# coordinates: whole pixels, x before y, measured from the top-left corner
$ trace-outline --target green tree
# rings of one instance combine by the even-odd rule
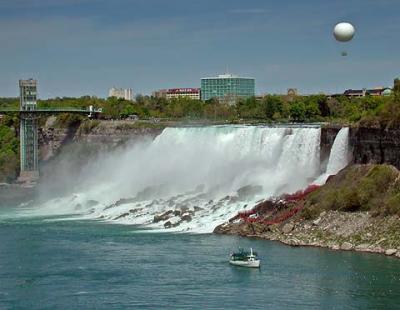
[[[400,79],[398,78],[397,77],[394,81],[394,85],[393,90],[395,97],[396,101],[400,102]]]
[[[300,101],[295,101],[297,102],[292,103],[290,107],[290,116],[292,120],[299,122],[304,122],[306,118],[306,111],[304,103]]]
[[[265,117],[268,119],[274,120],[277,118],[281,117],[283,109],[283,102],[281,98],[281,97],[274,95],[269,95],[265,97],[264,96],[263,100],[265,111]]]

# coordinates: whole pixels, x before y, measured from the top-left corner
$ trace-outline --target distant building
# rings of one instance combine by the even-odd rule
[[[170,99],[182,97],[185,97],[193,99],[200,100],[200,88],[174,88],[170,89],[164,89],[156,91],[153,94],[154,97],[159,97],[157,98],[164,97]]]
[[[120,88],[116,88],[114,87],[109,90],[109,97],[115,97],[121,99],[129,100],[132,101],[133,99],[133,92],[131,88],[126,89]]]
[[[391,89],[386,87],[376,87],[378,88],[370,89],[353,90],[351,89],[347,90],[342,94],[345,96],[351,98],[355,98],[369,96],[386,96],[391,94]]]
[[[298,96],[298,89],[294,88],[289,88],[287,91],[287,96]]]
[[[201,79],[201,99],[204,101],[214,98],[218,99],[220,101],[224,101],[228,103],[232,103],[236,102],[240,98],[245,98],[255,96],[255,78],[246,78],[233,75],[229,74],[224,74],[217,77],[210,77]]]

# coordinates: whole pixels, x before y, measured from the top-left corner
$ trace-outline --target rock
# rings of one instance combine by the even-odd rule
[[[300,240],[299,240],[295,238],[290,238],[292,239],[288,239],[285,243],[286,243],[291,246],[297,247],[297,246],[301,245],[301,244]]]
[[[294,228],[294,224],[292,223],[288,223],[284,225],[282,229],[282,232],[285,234],[287,234],[291,232],[291,230],[292,232]]]
[[[342,250],[347,250],[345,251],[350,250],[354,247],[353,246],[352,244],[348,242],[344,242],[344,244],[343,242],[340,248]]]
[[[194,208],[194,212],[197,212],[205,210],[204,209],[200,207],[196,206]]]
[[[396,249],[389,249],[385,251],[385,255],[389,256],[394,255],[398,252],[397,251]]]
[[[122,205],[132,203],[136,201],[135,198],[129,198],[125,199],[122,199],[118,200],[115,204],[115,206],[119,206]]]
[[[116,220],[123,218],[127,216],[129,216],[130,213],[128,212],[129,213],[124,213],[113,219]]]
[[[363,251],[361,252],[369,251],[370,245],[371,244],[367,244],[366,243],[358,245],[355,248],[356,251]]]
[[[164,224],[164,228],[166,228],[167,229],[172,227],[172,223],[169,221],[165,223]]]
[[[174,211],[170,210],[168,211],[167,211],[159,215],[155,215],[153,219],[153,223],[158,223],[158,222],[167,220],[174,215],[173,214]]]
[[[400,251],[399,249],[395,255],[397,258],[400,258]]]
[[[181,221],[184,221],[188,222],[192,221],[192,217],[188,214],[184,214],[181,219]]]
[[[178,210],[174,210],[173,213],[174,216],[181,216],[182,211]]]
[[[320,223],[322,219],[321,218],[320,216],[319,218],[314,221],[313,220],[313,225],[316,226],[318,226]]]

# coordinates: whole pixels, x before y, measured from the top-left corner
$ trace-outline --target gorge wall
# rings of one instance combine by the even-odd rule
[[[352,155],[352,162],[355,164],[387,164],[392,165],[400,169],[400,128],[392,128],[388,129],[384,128],[364,127],[355,127],[350,127],[349,145],[350,143],[350,151]],[[321,162],[324,163],[329,156],[331,148],[336,136],[340,129],[340,126],[328,126],[321,129]]]
[[[390,164],[400,169],[400,128],[387,129],[383,128],[359,127],[353,127],[350,131],[350,144],[353,148],[353,161],[357,164]]]

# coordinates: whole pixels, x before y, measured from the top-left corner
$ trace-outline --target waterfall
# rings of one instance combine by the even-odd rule
[[[349,161],[349,128],[342,128],[337,135],[337,136],[332,147],[331,152],[328,163],[326,173],[330,175],[334,175],[347,166]]]
[[[23,209],[20,213],[28,216],[41,215],[67,215],[72,219],[100,219],[112,222],[142,225],[155,229],[178,231],[210,232],[218,225],[224,222],[241,210],[251,208],[258,202],[269,197],[299,190],[306,187],[320,175],[320,139],[321,131],[319,127],[297,128],[249,126],[211,126],[190,128],[167,128],[153,141],[137,143],[123,152],[117,152],[93,162],[90,166],[84,168],[75,194],[50,200],[34,208]],[[340,157],[336,158],[331,165],[335,170]]]
[[[338,133],[332,146],[327,167],[326,172],[317,179],[318,180],[313,183],[323,185],[330,175],[335,175],[341,170],[347,166],[349,162],[349,128],[346,127],[341,129]]]

